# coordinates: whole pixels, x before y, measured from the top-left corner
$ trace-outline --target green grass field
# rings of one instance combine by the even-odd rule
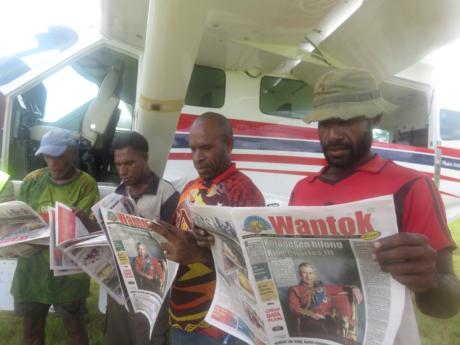
[[[460,312],[455,317],[446,320],[440,319],[435,319],[424,315],[417,311],[417,317],[421,339],[423,345],[458,345],[460,342]],[[460,248],[460,219],[450,226],[454,239]],[[460,277],[460,251],[458,248],[454,253],[453,258],[454,264],[454,268],[458,277]]]
[[[423,345],[458,345],[460,342],[460,313],[448,320],[434,319],[417,312],[417,318],[419,323],[420,333]],[[105,316],[98,311],[98,286],[92,281],[91,288],[91,295],[88,301],[88,312],[87,317],[88,331],[91,345],[100,345],[104,344],[103,328]],[[21,345],[22,329],[20,319],[7,312],[0,312],[0,344],[5,345]],[[61,324],[60,319],[51,314],[48,319],[46,331],[46,345],[66,345],[66,336]],[[456,273],[460,278],[460,250],[456,250],[453,257]],[[451,228],[456,242],[460,244],[460,219]]]

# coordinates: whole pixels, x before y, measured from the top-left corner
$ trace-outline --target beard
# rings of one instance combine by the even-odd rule
[[[367,131],[365,131],[361,137],[359,137],[355,144],[345,138],[335,142],[326,144],[322,142],[321,143],[324,155],[329,166],[340,168],[346,168],[352,166],[366,157],[370,150],[373,138],[372,133],[372,126],[370,125]],[[330,152],[336,150],[344,150],[339,156]]]

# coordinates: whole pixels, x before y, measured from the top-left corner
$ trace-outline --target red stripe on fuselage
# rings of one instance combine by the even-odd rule
[[[233,119],[230,118],[234,134],[259,137],[267,137],[293,139],[314,140],[319,140],[316,128],[307,127],[300,119],[299,122],[299,126],[288,125],[272,123]],[[429,154],[433,155],[435,150],[426,148],[400,144],[373,142],[373,146],[384,149],[405,151]],[[177,127],[177,131],[180,132],[188,133],[193,122],[199,115],[187,114],[182,113]],[[460,152],[456,155],[460,158]]]
[[[299,120],[299,126],[284,125],[272,123],[242,120],[233,119],[229,118],[232,125],[232,128],[235,135],[241,135],[265,137],[285,138],[292,139],[301,139],[318,140],[317,129],[307,127],[303,122]],[[189,132],[191,126],[193,122],[197,117],[197,115],[185,114],[181,114],[179,122],[177,127],[177,131],[182,132]]]
[[[325,159],[321,158],[309,157],[299,157],[276,155],[254,154],[232,154],[232,160],[237,161],[246,162],[269,163],[293,164],[312,165],[324,166],[326,163]],[[169,159],[174,160],[191,160],[192,158],[191,153],[170,152]]]
[[[458,149],[442,147],[439,148],[441,148],[442,156],[450,157],[455,158],[460,158],[460,150]]]

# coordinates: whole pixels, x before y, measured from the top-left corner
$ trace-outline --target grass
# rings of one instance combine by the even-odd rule
[[[426,316],[417,311],[416,314],[419,327],[420,335],[422,341],[422,345],[458,345],[460,342],[460,312],[455,317],[448,319],[437,319]],[[453,237],[460,248],[460,219],[450,226]],[[458,277],[460,277],[460,251],[458,248],[454,253],[453,258],[454,268]]]
[[[460,313],[450,319],[435,319],[426,316],[417,311],[417,319],[419,326],[420,335],[422,340],[422,345],[458,345],[460,337]],[[98,285],[92,281],[91,284],[91,294],[87,302],[88,310],[87,319],[88,331],[91,345],[100,345],[104,344],[104,336],[103,329],[105,316],[98,311]],[[9,312],[0,312],[0,343],[3,345],[20,345],[22,336],[22,327],[21,320],[13,315]],[[67,345],[66,336],[60,319],[51,314],[48,319],[46,330],[46,345]],[[451,225],[452,233],[456,242],[460,245],[460,220]],[[453,257],[455,269],[458,277],[460,277],[460,251],[458,248],[454,253]]]
[[[88,312],[86,316],[89,337],[91,345],[104,345],[104,329],[105,315],[100,313],[98,309],[98,305],[99,289],[97,284],[93,281],[91,283],[91,291],[90,296],[87,301]],[[0,344],[5,345],[20,345],[22,338],[22,324],[21,319],[15,316],[10,312],[0,312]],[[46,330],[46,339],[45,344],[50,345],[67,345],[67,339],[65,331],[63,328],[61,319],[52,314],[50,314],[47,321]]]

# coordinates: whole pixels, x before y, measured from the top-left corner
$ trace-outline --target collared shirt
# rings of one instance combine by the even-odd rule
[[[172,185],[171,183],[162,179],[152,172],[151,171],[152,179],[142,193],[134,199],[140,212],[140,216],[149,219],[159,218],[168,222],[171,222],[179,199],[179,194]],[[115,193],[127,196],[129,195],[127,186],[123,183],[122,183],[116,188]]]
[[[411,169],[405,168],[385,159],[379,155],[376,155],[343,178],[333,182],[324,178],[324,174],[328,167],[323,168],[317,175],[313,175],[303,179],[297,183],[292,192],[290,202],[290,206],[312,206],[338,204],[386,195],[393,195],[399,231],[406,232],[420,233],[426,235],[431,246],[438,251],[448,248],[454,248],[455,244],[448,229],[443,202],[430,177]],[[394,344],[420,344],[415,316],[409,290],[406,286],[405,302],[402,320]]]
[[[292,192],[290,202],[290,206],[312,206],[338,204],[386,195],[393,195],[394,199],[399,231],[419,233],[426,235],[431,246],[439,251],[445,248],[455,246],[449,231],[447,224],[443,202],[430,177],[414,170],[405,168],[385,159],[379,155],[375,156],[355,169],[352,173],[337,181],[332,182],[324,178],[324,173],[329,167],[324,168],[317,174],[304,178],[297,183]]]
[[[204,320],[213,299],[216,278],[213,265],[207,265],[200,263],[194,263],[189,265],[181,265],[171,290],[170,317],[172,326],[188,332],[197,332],[216,337],[226,335],[221,331],[209,326]],[[265,206],[263,195],[249,178],[238,170],[233,163],[229,168],[211,181],[205,181],[200,178],[190,181],[185,187],[181,194],[176,212],[175,223],[178,228],[185,231],[190,231],[193,227],[190,212],[190,205],[194,204],[201,205],[248,206]]]

